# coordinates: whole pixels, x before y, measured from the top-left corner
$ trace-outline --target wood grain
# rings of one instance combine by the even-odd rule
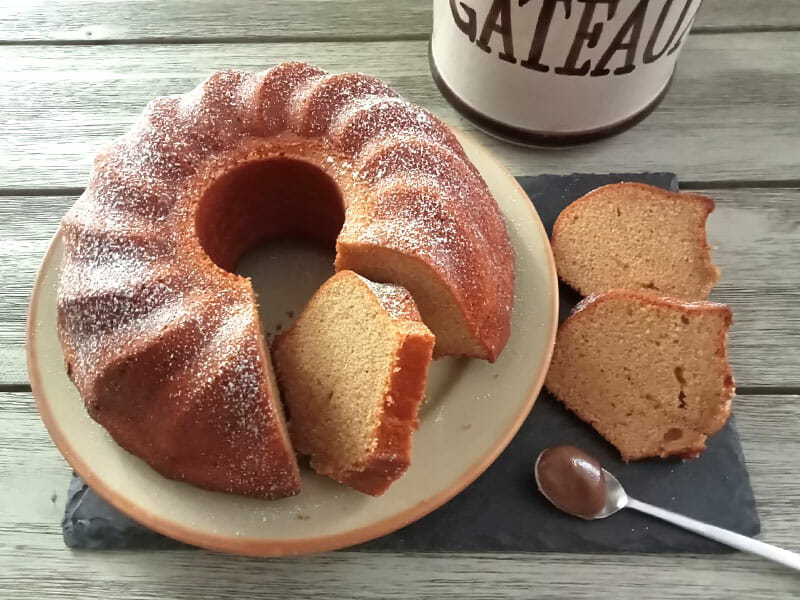
[[[2,0],[0,4],[4,17],[0,24],[0,42],[79,42],[83,43],[112,42],[190,42],[200,40],[318,41],[322,39],[357,40],[427,38],[431,29],[431,0],[305,0],[301,2],[283,2],[279,0],[240,0],[236,2],[220,2],[216,0],[64,0],[18,2]],[[694,30],[700,32],[736,29],[750,30],[779,29],[800,25],[800,4],[793,0],[771,0],[765,3],[755,3],[750,0],[705,0],[699,12]]]
[[[734,190],[698,190],[716,199],[717,207],[708,222],[709,241],[715,247],[713,258],[722,269],[723,275],[711,298],[732,305],[735,322],[730,338],[731,361],[738,385],[744,387],[800,387],[800,356],[793,349],[800,334],[800,278],[798,237],[800,233],[800,189],[738,189]],[[0,384],[24,384],[27,380],[24,359],[24,323],[29,295],[39,263],[62,216],[75,200],[74,196],[12,196],[1,199],[0,220],[5,235],[0,241],[0,279],[5,285],[4,309],[0,316]]]
[[[732,180],[784,180],[797,178],[797,147],[800,131],[796,100],[800,95],[800,79],[796,76],[800,55],[800,32],[788,32],[727,35],[692,36],[682,56],[672,88],[660,107],[641,124],[617,137],[586,146],[560,150],[538,150],[509,145],[482,134],[462,118],[442,99],[429,76],[426,41],[357,43],[148,45],[134,46],[0,46],[0,111],[4,121],[0,144],[0,189],[80,187],[85,183],[93,154],[110,140],[126,131],[149,98],[189,90],[216,68],[233,67],[257,70],[287,59],[308,60],[335,71],[360,70],[386,79],[408,98],[427,107],[447,121],[474,134],[518,174],[663,170],[678,172],[683,179],[704,182]]]
[[[734,190],[696,190],[713,198],[717,206],[707,222],[708,239],[713,248],[712,258],[722,271],[721,279],[710,298],[728,304],[733,308],[734,320],[729,339],[731,361],[737,384],[742,387],[773,386],[788,386],[800,388],[800,355],[786,349],[793,347],[800,338],[800,257],[800,189],[738,189]]]
[[[0,589],[5,597],[23,600],[55,597],[79,600],[97,597],[112,599],[209,598],[357,598],[361,599],[422,598],[495,598],[665,600],[684,598],[769,600],[796,597],[799,583],[796,574],[752,557],[737,554],[713,556],[668,555],[484,554],[377,554],[362,552],[341,552],[289,559],[246,559],[193,550],[152,552],[73,552],[65,548],[59,531],[69,471],[47,435],[28,393],[0,393],[0,531],[4,543],[0,545]],[[800,454],[800,396],[737,397],[735,410],[762,522],[760,539],[800,551],[798,540],[800,489],[797,458]]]
[[[800,4],[794,0],[771,0],[767,2],[754,2],[746,0],[703,0],[697,15],[693,31],[697,32],[702,31],[707,32],[734,29],[743,31],[752,30],[783,30],[797,28],[800,23]]]
[[[217,0],[130,0],[123,2],[112,0],[52,0],[48,2],[9,2],[2,0],[10,5],[0,28],[0,39],[11,41],[78,41],[94,43],[104,41],[139,41],[158,42],[170,40],[243,40],[254,38],[265,41],[337,39],[343,40],[390,39],[415,37],[421,40],[430,33],[431,0],[304,0],[300,2],[287,2],[280,0],[240,0],[236,2],[221,2]]]

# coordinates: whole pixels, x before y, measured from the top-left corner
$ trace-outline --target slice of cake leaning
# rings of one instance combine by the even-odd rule
[[[290,436],[297,452],[310,456],[312,469],[366,494],[381,495],[410,465],[412,432],[418,428],[418,408],[422,401],[435,338],[422,321],[416,306],[408,291],[399,286],[373,283],[346,269],[336,274],[319,288],[290,329],[276,338],[273,345],[273,356],[284,403],[288,413]]]

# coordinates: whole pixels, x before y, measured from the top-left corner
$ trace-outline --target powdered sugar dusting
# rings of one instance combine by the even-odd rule
[[[292,129],[302,135],[320,135],[325,133],[341,112],[361,104],[366,105],[375,97],[384,98],[396,97],[397,93],[380,80],[359,73],[343,73],[345,74],[327,75],[322,77],[293,98],[289,107],[289,112],[292,117],[290,121]]]
[[[358,175],[363,179],[369,181],[380,188],[401,183],[415,188],[433,190],[437,196],[433,203],[446,206],[448,211],[460,222],[462,229],[472,240],[472,244],[487,248],[498,261],[504,262],[505,257],[501,258],[498,253],[504,248],[502,242],[497,242],[499,249],[494,249],[487,241],[497,239],[499,229],[504,234],[504,227],[500,219],[490,219],[491,211],[485,210],[481,202],[476,202],[476,198],[486,201],[489,197],[481,180],[475,177],[462,159],[443,146],[429,141],[403,138],[403,142],[398,144],[393,143],[376,149],[366,157]]]
[[[378,299],[389,316],[394,319],[410,319],[419,320],[420,317],[410,293],[403,287],[398,285],[381,283],[377,283],[360,276],[359,277],[365,282],[372,292]]]
[[[236,71],[222,71],[215,74],[189,93],[155,99],[148,104],[143,114],[129,133],[121,138],[114,154],[118,170],[124,173],[143,173],[158,180],[174,182],[196,174],[213,154],[231,146],[247,133],[248,109],[245,105],[241,90],[252,74]]]
[[[289,107],[295,104],[294,97],[301,95],[315,82],[325,75],[325,71],[304,63],[294,62],[288,62],[276,66],[262,74],[256,76],[252,96],[262,127],[261,132],[263,136],[280,131],[286,127],[289,119]]]
[[[363,152],[368,152],[375,144],[402,137],[407,137],[418,140],[425,139],[447,146],[452,154],[463,154],[460,145],[450,130],[426,110],[410,103],[399,97],[391,98],[371,96],[352,103],[340,112],[331,131],[331,140],[345,150],[357,155]]]
[[[243,453],[232,458],[228,469],[233,489],[254,488],[269,497],[277,496],[296,475],[288,465],[293,456],[281,437],[276,406],[277,398],[270,398],[265,367],[260,358],[258,332],[251,305],[245,304],[233,309],[218,327],[211,342],[193,365],[193,377],[199,384],[199,389],[193,395],[194,403],[204,403],[219,424],[220,434],[230,448],[242,449]]]
[[[424,257],[444,273],[449,281],[457,281],[467,289],[472,289],[479,278],[474,275],[481,272],[477,265],[482,255],[474,251],[473,239],[465,235],[463,227],[447,209],[445,205],[433,191],[423,187],[415,188],[395,182],[378,188],[372,211],[360,218],[350,218],[346,222],[341,235],[345,240],[352,238],[357,242],[390,247],[412,256]]]

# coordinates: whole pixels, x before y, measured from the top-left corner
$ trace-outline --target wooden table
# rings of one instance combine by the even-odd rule
[[[0,315],[0,598],[230,598],[357,597],[680,598],[787,598],[800,596],[800,577],[750,556],[428,554],[402,555],[343,552],[294,559],[253,560],[198,551],[78,553],[64,547],[59,528],[69,469],[48,437],[33,405],[24,362],[24,323],[28,299],[37,266],[63,214],[82,191],[95,150],[126,130],[150,97],[188,90],[215,68],[261,69],[285,59],[304,59],[335,71],[358,69],[386,79],[404,95],[478,137],[517,174],[662,170],[678,172],[684,188],[710,194],[718,201],[708,231],[724,275],[712,298],[732,305],[736,319],[731,336],[731,358],[739,389],[735,409],[763,524],[761,539],[800,551],[800,288],[800,1],[706,0],[681,58],[673,87],[661,106],[641,124],[618,137],[584,147],[554,151],[512,147],[478,133],[441,99],[429,75],[426,58],[430,21],[430,0],[308,0],[304,2],[191,0],[0,0],[0,279],[3,285]]]

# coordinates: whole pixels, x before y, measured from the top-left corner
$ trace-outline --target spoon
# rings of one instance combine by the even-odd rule
[[[635,499],[629,496],[615,476],[600,466],[598,461],[574,446],[557,446],[543,450],[537,458],[534,469],[537,486],[542,494],[556,507],[570,514],[589,520],[606,518],[627,507],[660,519],[739,550],[761,556],[793,569],[800,571],[800,554],[715,526],[682,515]],[[577,492],[584,499],[596,496],[595,506],[599,509],[589,514],[583,509],[575,510],[575,497],[566,497],[564,492]],[[583,501],[582,508],[588,506]],[[603,492],[605,496],[604,504],[602,497]]]

